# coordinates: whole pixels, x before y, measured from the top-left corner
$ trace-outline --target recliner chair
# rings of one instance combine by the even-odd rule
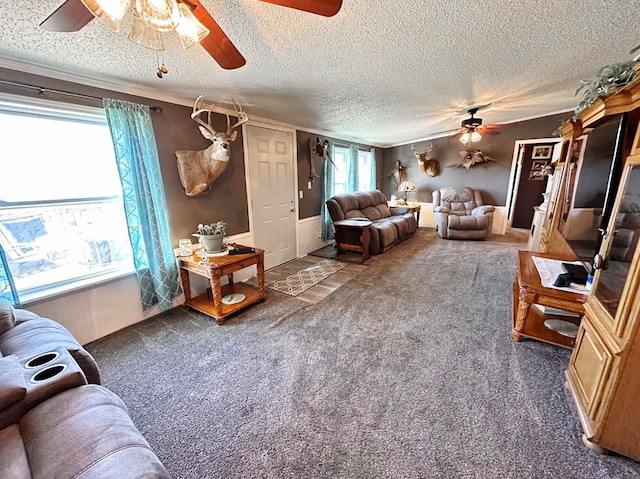
[[[466,187],[446,187],[432,192],[433,206],[436,222],[436,229],[439,236],[445,239],[463,239],[484,240],[491,232],[493,218],[494,206],[484,205],[479,191]]]

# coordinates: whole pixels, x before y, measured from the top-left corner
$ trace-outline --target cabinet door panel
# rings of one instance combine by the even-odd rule
[[[611,370],[614,357],[597,334],[585,316],[576,341],[576,345],[569,364],[569,370],[575,384],[582,403],[590,419],[595,418],[605,384]]]

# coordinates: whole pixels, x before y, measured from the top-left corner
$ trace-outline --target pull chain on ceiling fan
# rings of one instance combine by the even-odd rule
[[[246,61],[217,23],[198,0],[67,0],[39,24],[42,29],[55,32],[71,32],[80,30],[96,17],[112,29],[117,31],[132,2],[134,3],[134,28],[139,29],[135,36],[132,31],[128,38],[143,46],[157,51],[165,50],[158,32],[176,31],[185,49],[198,43],[207,51],[223,69],[235,69],[244,66]],[[342,0],[260,0],[260,1],[328,17],[337,14],[342,5]]]

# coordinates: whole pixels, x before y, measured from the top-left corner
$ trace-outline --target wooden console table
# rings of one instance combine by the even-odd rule
[[[569,292],[557,289],[544,287],[532,257],[540,257],[572,262],[576,258],[561,258],[551,254],[528,251],[519,251],[517,275],[513,285],[513,315],[512,332],[514,341],[519,341],[524,336],[568,348],[572,348],[576,338],[563,335],[545,326],[545,322],[549,317],[531,305],[537,304],[584,315],[584,305],[589,295],[577,292]],[[568,317],[566,321],[572,321]]]
[[[194,309],[215,318],[218,325],[222,325],[226,317],[255,302],[264,300],[266,297],[264,277],[264,250],[255,248],[255,252],[246,254],[209,257],[206,262],[201,262],[197,252],[189,257],[179,257],[180,272],[186,300],[185,304]],[[209,278],[211,286],[211,296],[208,292],[193,298],[191,297],[189,273],[190,272]],[[244,283],[233,283],[233,273],[253,265],[257,265],[258,286],[255,288]],[[244,300],[233,304],[226,304],[221,301],[226,295],[237,293],[245,295]],[[224,276],[228,277],[228,285],[221,286],[220,279]]]
[[[369,259],[370,255],[369,246],[370,248],[370,235],[369,226],[373,223],[368,220],[345,219],[333,222],[335,230],[335,240],[339,255],[342,250],[349,250],[363,253],[363,261]]]

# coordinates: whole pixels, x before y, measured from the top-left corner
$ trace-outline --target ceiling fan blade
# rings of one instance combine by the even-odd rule
[[[216,22],[198,0],[189,0],[195,6],[193,13],[200,22],[211,31],[200,43],[200,44],[214,59],[223,69],[236,69],[241,67],[246,64],[246,60]]]
[[[495,130],[489,129],[484,129],[478,132],[483,135],[489,135],[491,136],[500,134],[500,132]]]
[[[38,25],[43,29],[54,32],[73,32],[78,31],[96,17],[88,10],[80,0],[67,0]]]
[[[463,130],[459,130],[449,136],[447,136],[447,139],[450,139],[460,135],[463,133]]]
[[[342,0],[260,0],[266,3],[270,3],[295,9],[328,17],[330,17],[338,13],[342,5]]]
[[[518,126],[518,123],[506,123],[504,124],[492,124],[482,125],[485,127],[490,129],[505,128],[515,127]]]

